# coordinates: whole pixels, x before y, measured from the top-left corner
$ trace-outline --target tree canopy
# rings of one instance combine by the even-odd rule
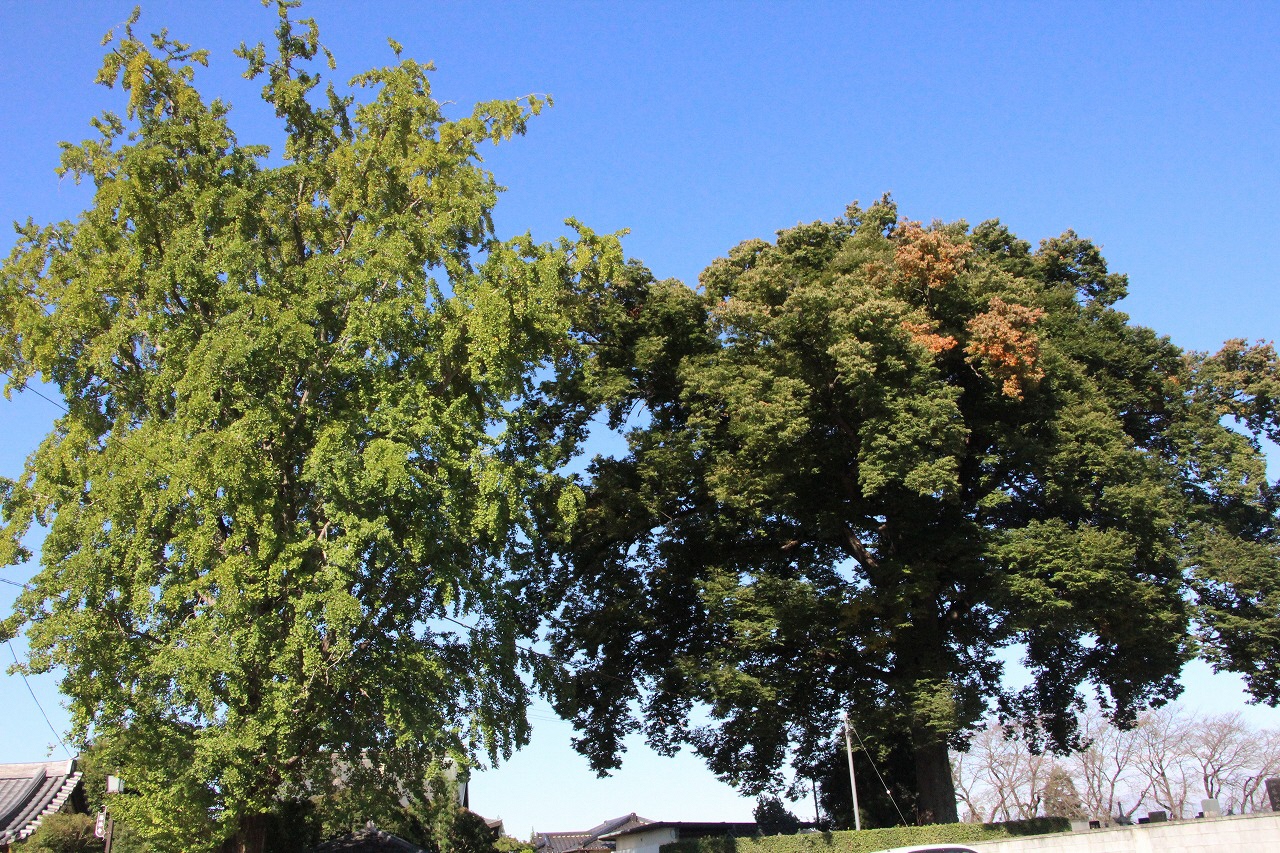
[[[91,739],[131,792],[112,805],[154,849],[194,849],[230,838],[237,849],[261,849],[265,818],[286,801],[328,789],[337,770],[374,766],[380,785],[420,791],[434,764],[500,758],[527,741],[524,636],[532,636],[543,610],[535,577],[545,564],[533,531],[573,517],[582,494],[558,473],[576,438],[529,419],[541,384],[574,358],[561,294],[608,275],[621,258],[617,240],[585,229],[555,245],[496,239],[491,214],[501,188],[481,164],[480,145],[517,136],[548,101],[538,96],[486,102],[456,119],[432,96],[427,66],[404,58],[353,78],[351,94],[323,82],[315,66],[327,57],[313,21],[290,19],[293,3],[282,1],[275,48],[242,45],[239,54],[284,128],[280,151],[238,141],[227,103],[202,97],[194,78],[208,56],[161,33],[147,40],[135,33],[136,15],[110,43],[98,82],[123,91],[126,109],[94,119],[95,138],[63,147],[61,172],[94,185],[94,204],[74,221],[18,227],[18,243],[0,268],[0,369],[9,375],[6,394],[39,377],[57,387],[68,407],[16,480],[0,481],[0,565],[26,561],[23,538],[33,523],[48,525],[37,571],[1,634],[27,633],[30,671],[59,670],[78,742]]]
[[[821,773],[842,707],[881,754],[909,755],[888,782],[916,791],[917,820],[954,820],[957,812],[947,753],[989,709],[1024,724],[1047,747],[1066,750],[1076,742],[1076,715],[1090,691],[1121,724],[1177,695],[1182,664],[1199,652],[1220,668],[1243,672],[1255,697],[1273,704],[1280,700],[1280,574],[1275,487],[1267,482],[1261,440],[1277,438],[1280,369],[1272,346],[1231,341],[1216,355],[1186,351],[1117,310],[1128,280],[1110,271],[1097,246],[1069,231],[1034,250],[997,221],[923,225],[902,219],[887,198],[837,219],[782,230],[774,243],[750,239],[705,269],[697,291],[633,265],[613,286],[610,306],[578,318],[601,341],[598,403],[627,431],[628,453],[592,462],[580,524],[560,546],[568,567],[566,601],[553,630],[556,648],[584,664],[558,706],[581,730],[577,745],[602,773],[619,763],[624,735],[641,729],[660,751],[691,744],[720,776],[751,793],[775,788],[788,761],[805,777]],[[1032,677],[1024,690],[1003,687],[1001,652],[1019,647]]]

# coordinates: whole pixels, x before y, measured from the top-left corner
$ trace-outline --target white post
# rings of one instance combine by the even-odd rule
[[[849,731],[849,723],[847,710],[843,717],[844,733],[849,769],[855,826],[855,830],[861,831],[861,827],[858,798],[854,768],[852,749]]]

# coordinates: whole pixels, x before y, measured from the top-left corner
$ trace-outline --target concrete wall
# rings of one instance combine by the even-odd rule
[[[1235,816],[1107,828],[980,843],[969,845],[984,853],[1247,853],[1251,851],[1280,851],[1280,813],[1262,813]]]
[[[661,845],[674,842],[678,839],[678,830],[673,827],[661,827],[653,830],[633,832],[621,836],[616,839],[616,853],[660,853]]]

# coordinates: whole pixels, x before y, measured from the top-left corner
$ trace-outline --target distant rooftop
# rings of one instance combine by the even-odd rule
[[[653,823],[648,819],[632,813],[604,822],[587,830],[563,832],[543,832],[534,834],[533,844],[537,853],[582,853],[613,850],[614,843],[604,837],[619,834],[625,830]]]
[[[607,841],[620,836],[664,828],[680,829],[682,835],[755,835],[759,829],[758,824],[751,822],[701,822],[679,821],[651,821],[641,825],[627,826],[605,834],[604,837]]]

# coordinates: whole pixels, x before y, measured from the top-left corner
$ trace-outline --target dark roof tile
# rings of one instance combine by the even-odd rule
[[[28,837],[39,825],[44,815],[60,810],[80,783],[81,775],[75,768],[75,761],[67,761],[0,764],[0,843],[5,844]]]
[[[590,851],[607,851],[615,848],[611,841],[602,840],[602,836],[607,836],[650,823],[649,819],[631,813],[626,815],[608,820],[588,830],[572,832],[546,832],[538,833],[534,841],[536,853],[586,853]]]

